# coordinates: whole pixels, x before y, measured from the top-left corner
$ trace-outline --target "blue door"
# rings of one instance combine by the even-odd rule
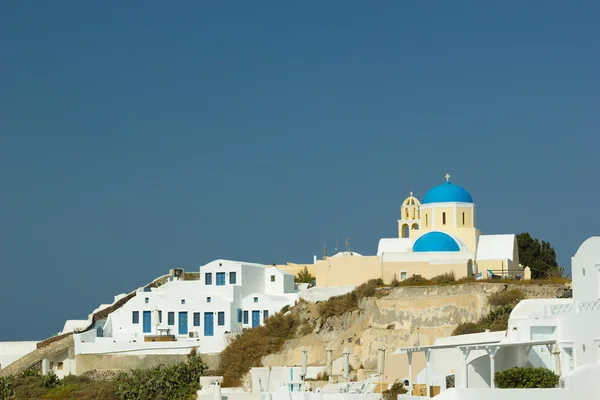
[[[205,312],[204,315],[204,336],[213,336],[214,334],[214,314],[211,312]]]
[[[179,331],[179,335],[187,335],[188,333],[188,317],[187,312],[179,312],[179,325],[178,323]]]
[[[224,286],[225,284],[225,273],[223,272],[217,272],[216,275],[216,285],[219,286]]]
[[[143,311],[143,332],[146,333],[150,333],[151,331],[151,311]]]
[[[260,311],[258,310],[253,310],[252,313],[252,327],[254,328],[260,326]]]

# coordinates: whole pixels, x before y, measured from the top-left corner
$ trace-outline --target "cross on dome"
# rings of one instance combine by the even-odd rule
[[[449,182],[450,176],[447,172],[447,174],[445,176],[447,182]]]
[[[413,193],[411,190],[410,195],[412,197],[413,197]]]

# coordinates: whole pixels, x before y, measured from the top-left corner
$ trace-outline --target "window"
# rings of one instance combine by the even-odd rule
[[[193,315],[193,325],[196,326],[200,326],[200,313],[198,312],[194,312]]]
[[[173,325],[174,325],[175,320],[174,316],[175,316],[174,312],[168,312],[168,325],[172,326]]]
[[[465,226],[465,212],[463,212],[462,215],[462,225]]]
[[[273,282],[275,282],[275,275],[271,275],[270,277],[270,281]]]
[[[402,271],[400,275],[401,281],[404,280],[408,279],[407,278],[407,273],[406,271]]]
[[[159,309],[158,314],[159,323],[162,323],[162,311],[160,310]]]
[[[206,300],[207,303],[211,303],[211,297],[207,297]]]
[[[63,362],[58,362],[57,365],[57,370],[63,370]]]
[[[184,305],[185,303],[185,299],[181,299],[181,304]]]
[[[444,211],[442,214],[442,224],[445,225],[446,225],[446,214]]]
[[[242,323],[242,318],[243,318],[242,316],[243,312],[242,314],[242,309],[239,309],[238,307],[237,312],[237,321],[238,323]]]
[[[216,285],[219,286],[224,286],[226,282],[225,276],[225,272],[217,272],[216,275]]]
[[[425,226],[428,227],[428,214],[425,214]]]
[[[139,322],[139,311],[133,311],[132,314],[132,323],[134,324],[138,324]]]
[[[50,362],[49,365],[49,369],[51,369],[51,371],[54,367],[54,362]]]
[[[229,273],[229,283],[232,284],[236,284],[236,277],[237,279],[236,273],[237,272],[233,271]]]
[[[223,312],[218,312],[218,325],[220,326],[224,326],[225,324],[225,313]]]
[[[263,313],[263,320],[266,320],[267,319],[269,315],[269,311],[268,310],[264,310]]]
[[[212,285],[212,273],[205,273],[205,285]]]
[[[149,299],[147,296],[145,299],[145,304],[149,304]]]
[[[253,303],[257,303],[258,301],[258,297],[254,297],[253,301],[255,302]]]
[[[249,311],[245,310],[243,312],[243,324],[248,324],[248,312]]]

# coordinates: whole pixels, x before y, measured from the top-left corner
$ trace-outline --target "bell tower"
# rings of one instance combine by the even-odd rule
[[[400,212],[400,218],[398,221],[398,238],[410,238],[410,231],[415,230],[419,230],[420,226],[420,210],[421,204],[419,200],[413,196],[413,192],[410,192],[410,195],[402,204]]]

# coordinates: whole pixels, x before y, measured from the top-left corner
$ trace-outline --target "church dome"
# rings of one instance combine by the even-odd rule
[[[453,184],[448,181],[443,184],[437,186],[429,190],[424,197],[422,204],[452,202],[473,203],[472,198],[468,191],[461,187]]]
[[[449,235],[442,232],[432,231],[421,236],[413,245],[413,252],[453,252],[460,251],[460,247],[456,240]]]

